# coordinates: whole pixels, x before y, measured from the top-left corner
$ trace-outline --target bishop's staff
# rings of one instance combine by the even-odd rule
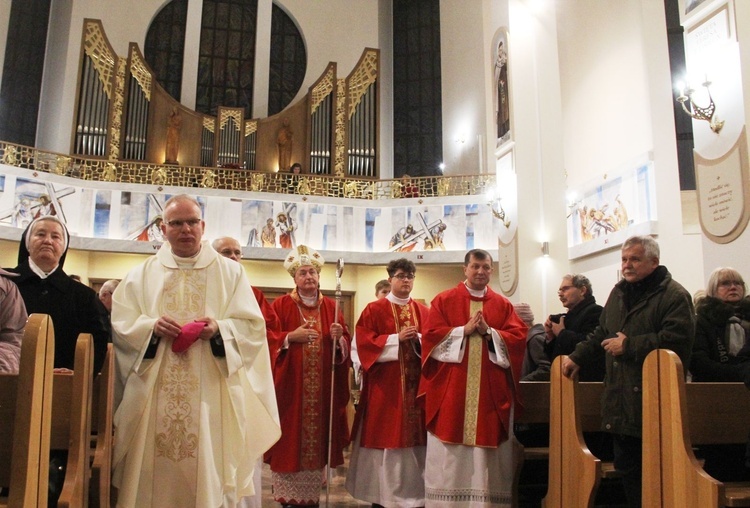
[[[331,463],[332,449],[333,427],[334,405],[334,392],[336,349],[337,344],[333,343],[332,347],[331,380],[329,426],[327,458],[326,497],[326,506],[329,506],[329,498],[331,479]],[[338,258],[336,268],[336,280],[335,303],[334,323],[338,325],[341,297],[341,276],[343,272],[344,264],[343,258]]]

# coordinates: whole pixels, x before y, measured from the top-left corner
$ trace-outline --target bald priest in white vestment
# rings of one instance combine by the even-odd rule
[[[168,200],[164,207],[162,230],[167,241],[155,255],[126,275],[114,293],[112,319],[118,379],[113,484],[118,490],[118,507],[234,507],[242,497],[253,494],[252,474],[260,456],[281,436],[263,317],[241,265],[219,255],[202,237],[204,229],[199,202],[187,195],[178,195]]]

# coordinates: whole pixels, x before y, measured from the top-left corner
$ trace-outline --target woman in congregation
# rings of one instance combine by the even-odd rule
[[[740,273],[733,268],[723,267],[713,271],[709,278],[705,296],[698,300],[696,306],[697,319],[696,332],[691,358],[690,370],[693,382],[743,382],[750,388],[750,296],[746,295],[746,285]],[[725,482],[750,480],[750,446],[736,445],[702,445],[696,452],[696,456],[705,460],[704,469],[712,476]]]
[[[698,301],[696,308],[697,317],[696,334],[692,353],[690,369],[693,381],[706,382],[750,382],[750,296],[746,296],[746,286],[742,277],[738,271],[732,268],[725,267],[714,270],[710,276],[706,290],[706,296]]]

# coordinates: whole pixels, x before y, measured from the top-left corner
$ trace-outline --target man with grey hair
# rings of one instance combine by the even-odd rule
[[[551,362],[558,356],[571,354],[578,343],[584,340],[597,326],[603,307],[596,303],[591,284],[588,278],[581,274],[568,274],[563,277],[558,292],[558,297],[562,305],[567,309],[567,313],[550,315],[544,323],[546,338],[545,352]],[[605,370],[603,351],[597,357],[582,367],[579,373],[579,381],[603,381]]]
[[[104,282],[100,288],[98,295],[99,299],[107,310],[108,313],[111,313],[112,305],[112,296],[115,290],[119,284],[119,280],[111,279]]]
[[[629,506],[641,506],[642,366],[647,354],[658,347],[676,351],[684,365],[688,365],[695,328],[695,316],[690,294],[673,279],[667,268],[659,264],[659,245],[650,236],[636,236],[626,239],[621,252],[621,267],[623,279],[615,285],[606,303],[597,327],[562,363],[563,373],[569,377],[577,376],[580,366],[592,362],[603,349],[606,359],[605,391],[602,401],[602,429],[613,434],[614,465],[623,475],[623,482]]]

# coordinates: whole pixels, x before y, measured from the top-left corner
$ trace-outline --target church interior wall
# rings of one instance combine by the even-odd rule
[[[493,107],[485,102],[486,83],[477,77],[485,75],[485,70],[493,63],[485,58],[485,42],[482,27],[483,23],[482,10],[478,1],[471,7],[461,0],[444,0],[440,2],[441,42],[441,80],[443,139],[444,175],[475,174],[488,171],[484,155],[485,125],[487,113]]]
[[[706,281],[713,269],[723,266],[730,266],[740,271],[746,279],[750,278],[750,259],[747,254],[750,250],[750,232],[747,228],[737,239],[729,243],[720,244],[711,240],[705,235],[701,235],[703,255],[703,276]],[[734,19],[736,23],[737,38],[739,47],[739,60],[742,89],[745,126],[747,130],[747,121],[750,117],[750,2],[740,1],[735,0],[732,4],[735,11]],[[711,11],[715,6],[716,1],[704,1],[696,11],[691,11],[690,15],[701,16],[702,12]],[[745,166],[743,170],[743,178],[746,180],[750,179],[750,167]],[[748,151],[750,154],[750,137],[746,142]],[[681,13],[685,13],[684,1],[681,5]],[[722,106],[718,103],[717,108]]]
[[[559,275],[567,271],[567,245],[564,202],[560,196],[560,189],[564,186],[562,161],[560,93],[554,6],[548,5],[538,10],[527,2],[513,0],[508,3],[507,12],[509,28],[508,40],[510,93],[511,99],[511,141],[496,147],[494,138],[491,163],[506,153],[511,154],[517,179],[518,197],[517,221],[518,275],[520,282],[511,300],[529,302],[539,322],[558,305],[556,291]],[[550,257],[542,257],[541,242],[549,242]],[[502,18],[505,12],[495,13],[496,18]],[[491,133],[496,128],[493,123]]]
[[[683,235],[672,107],[671,82],[666,44],[666,33],[663,4],[646,0],[605,5],[594,0],[566,1],[558,10],[558,24],[560,35],[560,77],[562,94],[564,161],[568,192],[592,182],[603,182],[622,171],[645,154],[654,161],[658,238],[661,249],[661,262],[669,268],[675,278],[692,292],[704,285],[700,268],[701,246],[698,235]],[[585,273],[591,278],[595,293],[605,298],[617,278],[620,265],[620,252],[617,247],[570,262],[571,272]],[[685,251],[695,254],[685,257]]]
[[[379,148],[380,152],[379,171],[381,179],[390,179],[394,177],[394,169],[393,165],[394,151],[393,146],[394,142],[393,133],[394,124],[393,113],[393,36],[392,15],[393,9],[391,0],[378,0],[378,47],[380,51],[380,60],[381,64],[379,89],[380,99],[380,110],[379,114],[380,130]]]

